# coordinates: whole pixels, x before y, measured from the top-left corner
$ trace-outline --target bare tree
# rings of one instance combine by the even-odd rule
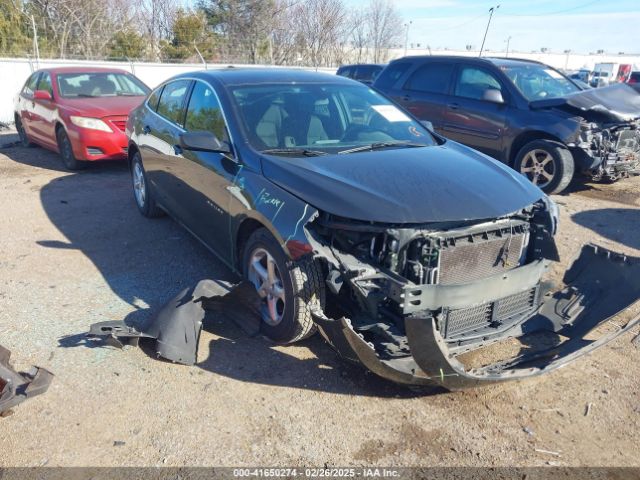
[[[175,20],[179,5],[177,0],[144,0],[137,3],[136,17],[143,28],[144,34],[148,37],[149,41],[150,53],[153,60],[160,61],[160,41],[171,38],[173,24]]]
[[[368,21],[371,46],[373,50],[373,63],[380,63],[385,61],[388,55],[388,51],[393,43],[398,41],[401,36],[402,30],[402,20],[390,0],[370,0],[368,11]]]
[[[369,19],[369,13],[368,9],[363,11],[359,10],[353,10],[349,18],[351,29],[349,37],[353,53],[353,60],[356,63],[363,63],[367,61],[367,48],[370,42]]]
[[[337,49],[345,45],[347,12],[342,0],[307,0],[295,6],[293,27],[297,29],[302,48],[304,58],[314,67],[331,64]]]

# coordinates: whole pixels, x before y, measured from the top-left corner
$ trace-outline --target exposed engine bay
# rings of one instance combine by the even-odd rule
[[[307,226],[320,260],[327,262],[327,285],[337,301],[328,302],[327,312],[315,311],[313,316],[325,338],[345,357],[361,363],[380,375],[401,383],[438,385],[457,388],[537,374],[549,370],[554,362],[564,363],[555,355],[560,346],[574,352],[576,345],[587,346],[579,336],[635,302],[640,296],[640,280],[624,281],[627,292],[615,297],[616,287],[633,270],[640,275],[640,262],[594,246],[586,246],[565,277],[566,288],[555,294],[551,292],[553,286],[542,278],[551,262],[559,260],[553,237],[557,218],[552,202],[545,199],[520,211],[494,221],[406,226],[387,226],[348,220],[322,214]],[[468,369],[457,360],[458,356],[513,338],[542,332],[557,336],[552,349],[527,353],[479,368]],[[591,308],[598,299],[607,299],[606,315]],[[626,330],[640,321],[638,316],[619,330]],[[548,364],[535,368],[530,364],[545,358]],[[611,275],[611,283],[601,282]],[[526,362],[527,373],[520,369]]]
[[[640,174],[640,119],[632,122],[598,123],[583,121],[581,127],[579,144],[571,149],[575,158],[587,167],[586,170],[594,181],[605,180],[613,181],[634,174]]]

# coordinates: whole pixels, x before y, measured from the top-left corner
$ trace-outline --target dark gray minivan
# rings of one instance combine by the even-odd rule
[[[373,86],[420,119],[430,121],[438,133],[476,149],[509,165],[526,176],[547,193],[559,193],[568,186],[577,170],[595,179],[615,180],[640,171],[640,96],[629,86],[620,84],[593,90],[584,90],[560,72],[551,67],[538,62],[514,59],[443,56],[416,57],[401,58],[390,63],[376,79]]]

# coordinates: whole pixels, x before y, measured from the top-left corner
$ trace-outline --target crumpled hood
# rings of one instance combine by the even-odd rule
[[[582,91],[564,97],[545,100],[538,100],[530,102],[530,107],[535,109],[548,108],[555,108],[579,115],[589,121],[628,122],[640,118],[640,94],[627,84],[618,83],[610,86]]]
[[[72,110],[76,113],[82,115],[96,118],[100,118],[108,116],[128,116],[130,112],[144,101],[145,96],[110,96],[108,97],[84,98],[64,98],[63,106],[68,110]]]
[[[393,149],[349,154],[299,158],[263,156],[263,174],[276,184],[320,210],[350,219],[389,223],[421,223],[491,219],[504,216],[526,207],[543,197],[544,193],[525,178],[508,167],[480,153],[451,141],[441,146]]]

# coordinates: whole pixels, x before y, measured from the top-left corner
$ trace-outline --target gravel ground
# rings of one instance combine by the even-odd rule
[[[131,196],[128,172],[123,164],[99,164],[79,173],[64,172],[58,155],[39,148],[6,147],[0,150],[0,343],[13,351],[13,363],[22,369],[34,364],[49,368],[56,376],[48,392],[17,407],[13,415],[0,420],[0,466],[209,466],[213,465],[468,466],[640,466],[640,349],[631,342],[636,330],[577,362],[543,378],[462,392],[433,394],[416,393],[388,383],[340,361],[318,336],[291,347],[274,346],[262,338],[249,338],[233,325],[210,319],[201,339],[198,365],[185,367],[154,359],[143,349],[116,350],[88,345],[82,337],[91,323],[107,320],[144,320],[181,289],[209,276],[232,280],[231,273],[170,219],[147,220],[138,214]],[[554,270],[559,275],[584,242],[593,241],[632,255],[640,255],[640,181],[640,177],[609,185],[582,184],[558,198],[562,219],[559,241],[563,261]],[[15,141],[15,135],[0,136],[0,145]]]

